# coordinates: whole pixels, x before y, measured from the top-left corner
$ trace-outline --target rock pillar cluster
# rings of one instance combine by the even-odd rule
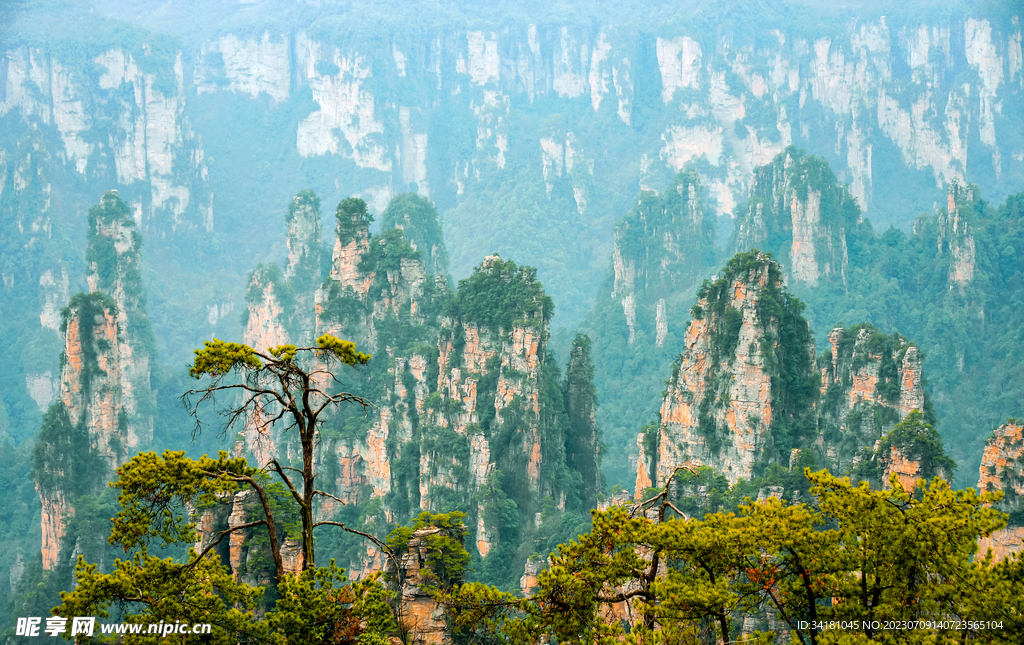
[[[808,324],[800,315],[803,306],[784,291],[780,266],[767,255],[754,251],[734,256],[718,279],[702,287],[662,404],[660,422],[638,436],[639,460],[636,476],[636,495],[639,500],[646,488],[663,484],[678,466],[711,466],[733,481],[755,477],[772,463],[794,467],[804,450],[817,454],[817,462],[837,472],[854,472],[880,483],[896,472],[908,488],[920,477],[952,476],[952,466],[932,425],[931,412],[923,387],[921,354],[913,344],[898,334],[887,335],[866,324],[833,329],[829,335],[831,350],[816,359]]]
[[[325,501],[315,510],[321,519],[374,506],[364,517],[366,531],[385,535],[396,522],[406,522],[422,511],[466,513],[472,535],[470,547],[485,559],[501,544],[513,554],[519,545],[519,527],[536,530],[541,502],[547,498],[556,509],[583,512],[594,504],[601,484],[589,339],[581,335],[574,345],[566,378],[560,376],[547,351],[548,323],[554,306],[531,269],[491,255],[453,293],[444,274],[431,274],[446,257],[435,210],[429,201],[401,194],[382,216],[388,227],[375,236],[368,231],[373,218],[361,199],[344,199],[336,210],[337,227],[330,271],[320,282],[318,262],[304,261],[317,245],[318,200],[308,191],[297,196],[288,213],[288,268],[281,272],[275,265],[257,267],[250,280],[245,342],[259,349],[329,334],[353,341],[373,358],[363,369],[336,374],[342,383],[323,383],[365,396],[377,406],[366,415],[361,408],[336,408],[325,418],[317,459],[320,482],[338,498]],[[238,448],[262,466],[273,455],[287,453],[290,439],[278,428],[248,428]],[[382,566],[380,553],[371,553],[345,565],[359,577]],[[504,535],[497,514],[511,502],[521,521]],[[315,323],[309,332],[301,329],[307,313]],[[210,527],[226,525],[226,517],[208,520]]]

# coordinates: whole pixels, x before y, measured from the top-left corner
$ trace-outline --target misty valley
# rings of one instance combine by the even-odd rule
[[[355,643],[359,645],[545,643],[724,644],[1022,643],[1024,617],[1024,10],[1015,0],[827,5],[802,1],[517,3],[47,0],[0,6],[0,461],[0,640],[10,644],[57,636],[78,642]]]

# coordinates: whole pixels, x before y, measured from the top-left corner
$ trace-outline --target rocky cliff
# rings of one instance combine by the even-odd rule
[[[898,334],[885,335],[870,325],[857,325],[847,329],[837,327],[829,333],[830,352],[822,353],[816,361],[821,377],[821,401],[818,414],[818,424],[828,464],[839,473],[848,470],[857,454],[865,447],[873,445],[882,435],[914,410],[931,412],[926,400],[922,378],[922,359],[917,347]]]
[[[850,191],[839,182],[824,159],[805,155],[793,147],[788,147],[770,162],[754,171],[749,201],[740,213],[733,236],[735,252],[754,248],[778,248],[778,258],[784,268],[787,284],[802,283],[809,287],[816,287],[820,282],[846,286],[848,267],[847,231],[853,231],[863,215]]]
[[[677,466],[712,466],[732,482],[759,476],[773,463],[789,467],[804,451],[815,455],[815,461],[837,472],[852,472],[880,486],[895,471],[908,488],[919,478],[952,477],[953,467],[932,424],[935,416],[923,390],[921,357],[916,347],[898,334],[883,335],[870,325],[836,328],[828,335],[832,350],[817,359],[802,304],[784,290],[780,265],[763,253],[755,251],[734,256],[718,279],[702,288],[663,399],[659,423],[638,436],[640,457],[635,484],[638,500],[647,488],[665,482]]]
[[[61,146],[60,152],[68,171],[80,178],[112,180],[126,191],[135,218],[169,231],[183,224],[209,229],[213,226],[211,198],[206,184],[207,174],[202,145],[191,128],[186,109],[185,70],[180,52],[165,58],[145,46],[137,52],[115,46],[85,61],[62,59],[45,50],[26,46],[7,50],[2,60],[4,87],[0,108],[0,117],[10,114],[29,127],[41,127],[58,135]],[[91,73],[83,73],[82,63],[92,66]]]
[[[64,340],[58,400],[49,407],[34,453],[34,474],[42,505],[43,563],[46,570],[53,567],[61,550],[66,516],[73,513],[76,498],[97,493],[100,485],[111,477],[117,465],[152,441],[154,402],[150,382],[151,337],[145,310],[145,294],[138,269],[141,243],[129,206],[110,190],[90,212],[86,279],[92,293],[75,295],[61,312],[60,330]]]
[[[1024,497],[1024,424],[1013,418],[995,430],[986,443],[979,474],[978,489],[984,491],[1002,491],[1004,496],[998,507],[1011,515],[1008,527],[997,532],[988,538],[979,541],[979,552],[983,554],[990,547],[997,561],[1004,559],[1011,553],[1018,553],[1024,550],[1024,513],[1021,502]]]
[[[800,304],[783,290],[781,265],[757,251],[733,257],[720,277],[702,287],[662,404],[659,425],[639,436],[641,462],[638,468],[637,495],[667,478],[678,465],[713,466],[733,481],[749,478],[768,463],[787,461],[791,450],[814,438],[815,426],[811,407],[818,383],[812,364],[814,352],[808,325],[800,316]]]

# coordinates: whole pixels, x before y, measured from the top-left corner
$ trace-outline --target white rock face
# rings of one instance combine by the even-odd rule
[[[612,67],[612,77],[618,103],[618,107],[617,112],[622,122],[628,125],[630,124],[633,89],[629,74],[630,66],[628,58],[624,58],[622,67]]]
[[[287,37],[280,37],[275,43],[267,31],[260,39],[250,38],[242,40],[231,34],[204,44],[200,51],[200,61],[196,68],[195,77],[197,92],[201,94],[218,90],[224,85],[225,89],[240,92],[255,97],[262,93],[268,93],[277,103],[288,99],[291,74],[289,55],[289,45]]]
[[[66,269],[61,267],[59,276],[55,276],[53,270],[48,269],[40,277],[39,282],[40,292],[43,302],[40,314],[40,323],[42,327],[59,332],[61,323],[60,311],[67,303],[69,299],[69,281]]]
[[[568,28],[563,26],[560,31],[560,36],[553,60],[553,88],[557,95],[564,98],[575,98],[582,96],[588,86],[586,70],[589,62],[589,51],[587,45],[576,41],[570,34]]]
[[[685,88],[698,88],[702,53],[698,43],[685,35],[671,40],[658,38],[656,44],[657,56],[662,79],[662,99],[666,103],[671,101],[676,89]]]
[[[882,88],[878,93],[878,126],[899,147],[903,161],[911,168],[931,168],[935,176],[937,187],[955,180],[962,179],[963,169],[966,165],[966,150],[967,121],[963,95],[955,90],[951,92],[945,110],[943,122],[945,133],[936,132],[927,116],[933,104],[931,93],[926,93],[910,105],[910,110],[902,109],[898,97],[888,95]]]
[[[41,373],[36,373],[26,374],[25,379],[27,392],[36,404],[40,412],[45,412],[53,401],[55,400],[59,391],[59,382],[52,372],[48,370]]]
[[[474,31],[467,34],[468,57],[468,67],[466,71],[469,75],[473,84],[480,85],[498,81],[500,77],[500,60],[498,52],[496,35],[492,32],[486,35],[481,31]]]
[[[723,128],[720,126],[712,128],[705,126],[685,127],[671,126],[666,134],[661,135],[664,145],[661,152],[661,156],[671,168],[678,171],[689,161],[705,155],[710,163],[715,166],[719,165],[724,146]]]
[[[592,107],[595,112],[599,109],[604,95],[608,93],[611,74],[608,69],[602,69],[602,64],[608,60],[611,50],[611,45],[607,42],[605,33],[601,32],[592,52],[590,65],[589,82]]]
[[[402,145],[399,152],[401,161],[402,178],[405,183],[416,183],[420,194],[429,196],[429,191],[426,178],[427,174],[426,166],[427,156],[427,134],[414,132],[410,123],[410,109],[406,107],[400,107],[399,114],[402,132]]]
[[[64,144],[66,156],[78,173],[84,174],[93,145],[85,139],[86,132],[92,125],[82,101],[82,88],[77,85],[69,72],[60,62],[53,60],[44,51],[24,47],[8,52],[2,62],[6,73],[0,74],[0,78],[7,77],[3,94],[4,100],[0,102],[0,116],[19,108],[23,116],[37,118],[44,124],[53,123],[57,128]]]
[[[84,175],[90,170],[89,158],[97,149],[91,131],[105,129],[119,183],[127,185],[140,181],[151,182],[152,198],[148,215],[168,207],[174,226],[188,206],[191,198],[189,186],[181,185],[182,170],[192,171],[194,177],[203,175],[201,144],[195,141],[185,116],[184,80],[180,53],[172,69],[171,95],[165,96],[157,86],[167,89],[167,84],[157,84],[155,75],[141,73],[132,56],[113,48],[92,60],[99,68],[98,77],[90,77],[72,69],[69,64],[38,50],[22,48],[8,52],[0,61],[5,80],[0,107],[0,116],[17,109],[26,121],[55,126],[63,144],[63,157],[76,172]],[[173,168],[176,154],[192,159],[187,168]],[[97,110],[98,105],[113,103],[114,110]],[[119,91],[126,82],[132,86],[126,94]],[[103,112],[116,114],[112,124]],[[105,147],[101,145],[99,151],[105,156]]]
[[[320,108],[298,123],[297,148],[300,155],[308,157],[326,154],[336,154],[353,159],[359,167],[388,171],[392,169],[392,161],[382,140],[385,126],[376,118],[375,97],[361,86],[371,73],[361,56],[344,55],[337,49],[330,50],[324,45],[299,36],[296,46],[302,74]],[[318,61],[328,61],[339,69],[332,75],[319,74],[316,69]]]
[[[821,191],[808,190],[806,202],[801,201],[795,192],[792,197],[791,211],[792,215],[792,246],[790,252],[791,276],[812,286],[818,285],[818,266],[815,254],[815,245],[814,241],[820,227],[821,215],[820,205],[821,201]]]
[[[165,95],[153,74],[143,74],[132,56],[121,50],[109,50],[92,61],[103,69],[99,79],[100,89],[111,91],[119,90],[124,84],[130,84],[132,105],[122,103],[116,128],[111,129],[109,141],[119,182],[125,184],[149,180],[151,191],[150,212],[140,213],[139,220],[156,215],[162,209],[169,210],[173,226],[177,226],[183,213],[188,209],[192,198],[190,187],[179,183],[182,168],[176,167],[185,157],[190,176],[206,178],[203,148],[192,132],[187,118],[182,57],[178,53],[173,69],[175,85],[173,95]],[[204,214],[200,223],[209,231],[212,227],[212,205],[201,206]]]
[[[965,23],[965,54],[970,65],[976,69],[981,80],[981,85],[979,89],[980,135],[981,141],[992,148],[996,148],[996,134],[994,112],[998,88],[1003,79],[1004,62],[997,52],[995,44],[992,39],[992,29],[988,21],[969,18]],[[998,175],[1001,169],[998,149],[993,154],[993,164]]]

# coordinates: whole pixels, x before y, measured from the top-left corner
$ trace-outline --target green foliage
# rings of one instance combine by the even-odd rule
[[[448,258],[439,217],[435,205],[428,199],[413,192],[405,192],[394,197],[380,216],[382,232],[394,228],[400,228],[404,237],[415,249],[419,250],[426,264],[428,273],[437,276],[445,276],[448,271]]]
[[[537,329],[545,328],[555,308],[550,297],[546,295],[540,282],[536,280],[536,269],[524,266],[519,268],[512,260],[506,261],[494,257],[475,269],[471,277],[459,281],[458,293],[447,309],[448,315],[459,318],[464,322],[495,330],[502,329],[508,334],[515,325]]]
[[[101,573],[96,565],[87,563],[81,556],[75,569],[76,586],[72,592],[61,592],[61,604],[54,609],[55,614],[63,616],[86,616],[109,617],[112,607],[124,612],[122,620],[132,624],[150,625],[162,622],[210,623],[214,626],[207,642],[222,644],[236,643],[240,640],[267,637],[267,623],[255,615],[256,605],[264,590],[236,582],[230,572],[215,559],[205,558],[190,567],[149,555],[144,548],[129,560],[115,560],[112,573]],[[125,642],[138,643],[162,643],[160,636],[127,636]],[[194,560],[196,553],[190,550],[190,560]]]
[[[400,559],[413,539],[419,539],[426,550],[426,570],[420,569],[420,575],[426,584],[424,588],[427,592],[447,591],[463,582],[467,573],[471,557],[463,545],[464,538],[469,533],[464,524],[466,514],[456,511],[449,513],[435,513],[424,511],[419,514],[413,527],[399,526],[388,537],[388,545]]]
[[[67,410],[63,403],[59,401],[49,406],[37,441],[32,450],[32,477],[42,491],[59,493],[70,498],[95,491],[101,485],[106,474],[106,463],[92,445],[84,416],[76,424],[72,423]]]
[[[551,566],[538,575],[538,589],[526,600],[480,584],[466,584],[444,596],[461,637],[526,644],[549,638],[560,642],[699,643],[698,633],[729,643],[751,624],[780,630],[765,623],[769,614],[798,642],[843,643],[953,642],[961,633],[952,626],[914,628],[896,633],[875,628],[872,620],[941,620],[970,615],[1002,622],[1002,629],[983,627],[975,634],[988,643],[1012,643],[1021,626],[1021,564],[1013,559],[997,567],[990,560],[974,558],[977,539],[1005,526],[1004,516],[988,507],[997,496],[979,495],[972,490],[954,491],[940,479],[921,485],[917,497],[902,489],[894,477],[892,490],[880,491],[808,469],[804,471],[817,505],[790,504],[774,497],[741,503],[735,512],[709,512],[700,519],[679,517],[661,494],[646,505],[660,522],[621,506],[594,513],[593,530],[552,553]],[[719,486],[713,473],[702,471],[684,486]],[[627,635],[617,617],[629,599],[633,626]],[[753,642],[772,642],[771,634],[753,634]],[[823,632],[819,621],[843,623]],[[1001,607],[991,598],[993,590],[1000,594]]]
[[[343,246],[360,237],[368,235],[368,225],[374,221],[374,216],[368,212],[366,203],[362,199],[350,197],[341,201],[336,209],[337,231],[337,238]]]
[[[142,238],[136,227],[130,206],[119,197],[116,191],[107,191],[98,204],[90,209],[88,216],[88,244],[86,254],[86,263],[98,278],[98,291],[113,293],[118,286],[122,286],[127,297],[141,297],[143,287],[139,266]],[[125,234],[130,242],[125,253],[119,253],[115,243],[124,244],[125,240],[119,238]]]
[[[600,446],[601,434],[596,422],[597,396],[593,382],[594,374],[594,364],[591,357],[592,342],[588,336],[580,333],[574,339],[570,354],[563,390],[566,412],[568,416],[568,426],[565,433],[565,447],[566,465],[570,472],[580,473],[582,506],[592,508],[596,506],[598,494],[603,491],[603,478],[600,471]]]
[[[198,380],[207,375],[216,378],[224,376],[235,370],[243,371],[248,370],[260,370],[264,368],[264,364],[256,354],[256,350],[244,344],[213,339],[212,341],[204,341],[204,348],[194,350],[195,356],[194,363],[189,369],[189,375]]]
[[[258,472],[248,465],[244,458],[231,458],[223,450],[215,461],[205,456],[198,460],[188,459],[183,451],[166,451],[161,455],[151,452],[138,454],[117,469],[118,479],[110,485],[119,492],[118,500],[122,508],[113,522],[110,538],[111,544],[119,544],[126,552],[155,539],[163,546],[178,543],[195,543],[197,539],[195,532],[196,523],[188,516],[186,508],[218,503],[220,495],[236,492],[238,488],[237,477],[253,477]]]
[[[890,432],[884,437],[875,454],[884,456],[888,455],[891,447],[896,447],[905,458],[920,463],[920,476],[926,479],[937,477],[951,479],[957,464],[945,453],[942,439],[933,426],[925,422],[922,411],[914,410]]]
[[[328,567],[306,570],[297,575],[286,576],[278,586],[279,598],[273,611],[268,613],[266,621],[272,635],[272,641],[289,645],[363,642],[374,637],[384,638],[397,627],[388,604],[391,595],[381,583],[381,573],[376,573],[354,584],[349,584],[344,570],[336,566],[332,559]]]
[[[370,360],[371,356],[355,350],[355,344],[350,341],[342,340],[328,334],[317,337],[317,345],[322,349],[319,353],[321,356],[330,355],[338,359],[343,363],[350,366],[357,365],[364,365]]]
[[[725,360],[731,364],[735,358],[736,351],[743,322],[743,315],[741,311],[728,305],[723,312],[721,323],[712,342],[719,360]]]

